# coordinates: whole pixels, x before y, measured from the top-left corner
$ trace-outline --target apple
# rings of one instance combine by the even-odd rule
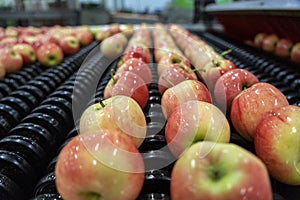
[[[111,36],[111,37],[104,39],[100,44],[100,50],[104,56],[105,56],[112,59],[116,58],[121,55],[124,50],[125,47],[124,42],[123,40],[118,40],[114,38],[116,37]]]
[[[195,74],[193,70],[192,70],[188,67],[182,64],[172,64],[172,65],[162,72],[161,76],[159,77],[158,84],[159,91],[162,96],[164,92],[169,88],[176,85],[181,82],[185,80],[197,80],[197,76]]]
[[[24,43],[18,43],[20,44],[16,44],[12,47],[14,51],[15,51],[21,55],[23,60],[23,63],[26,64],[34,63],[36,60],[36,53],[34,49],[31,45]]]
[[[255,46],[259,48],[263,47],[262,46],[263,40],[269,35],[265,33],[260,32],[262,33],[257,33],[254,38],[254,42],[253,40],[254,46]]]
[[[300,107],[292,105],[287,105],[289,106],[277,107],[271,110],[264,115],[258,124],[256,130],[254,140],[255,147],[256,153],[263,161],[266,165],[271,176],[281,182],[292,185],[300,185],[300,175],[298,162],[299,164],[298,154],[300,146],[300,126],[299,122],[300,116]]]
[[[272,85],[264,82],[260,82],[253,85],[249,88],[243,91],[234,98],[232,102],[230,113],[231,120],[234,127],[239,134],[244,138],[249,141],[253,141],[254,136],[257,125],[265,113],[276,107],[280,107],[284,106],[289,105],[288,101],[284,95],[279,89]]]
[[[81,46],[86,46],[90,44],[91,42],[92,44],[93,38],[94,40],[92,33],[90,31],[84,30],[80,30],[76,35],[76,36],[78,39]]]
[[[63,51],[61,47],[55,43],[44,43],[36,50],[37,60],[43,65],[49,67],[55,66],[62,62],[62,61],[64,57]]]
[[[0,80],[3,80],[4,79],[6,74],[6,70],[3,64],[0,62]]]
[[[227,200],[241,199],[262,200],[272,200],[272,190],[270,181],[266,167],[262,161],[257,156],[237,145],[232,143],[219,143],[204,141],[193,145],[186,151],[182,155],[176,162],[171,173],[170,190],[171,199],[173,200],[192,199],[190,200],[201,199],[206,200],[210,199]]]
[[[227,72],[220,77],[217,81],[214,88],[214,96],[217,103],[222,110],[230,110],[233,99],[240,93],[244,90],[259,82],[259,81],[255,75],[248,71],[244,69],[242,69],[236,68],[238,69],[233,69]]]
[[[22,56],[11,48],[7,47],[7,48],[0,49],[0,65],[2,65],[5,69],[6,73],[13,73],[21,69],[23,65],[23,61]]]
[[[95,40],[101,42],[107,38],[111,36],[110,31],[108,30],[99,30],[95,35]]]
[[[231,70],[236,68],[236,65],[231,61],[227,59],[221,58],[216,59],[211,60],[211,62],[207,63],[201,70],[201,67],[198,71],[203,81],[207,86],[210,91],[213,92],[214,90],[215,85],[218,79],[225,73]]]
[[[59,41],[59,45],[62,49],[63,53],[66,55],[71,55],[77,53],[80,49],[80,43],[78,39],[74,36],[69,35],[69,36],[64,37]]]
[[[163,94],[161,100],[161,104],[163,113],[166,119],[169,117],[176,107],[183,103],[188,101],[193,100],[203,101],[208,103],[212,103],[212,98],[210,93],[207,88],[204,84],[197,80],[186,80],[166,90]]]
[[[133,35],[134,31],[134,28],[132,24],[124,24],[122,28],[121,26],[121,32],[128,38]]]
[[[268,35],[268,36],[264,38],[262,45],[262,49],[265,51],[270,52],[274,52],[276,48],[277,43],[279,40],[278,36],[275,34],[272,34]]]
[[[191,68],[191,65],[188,59],[184,56],[180,54],[177,54],[173,52],[169,52],[169,53],[164,55],[160,60],[157,65],[157,68],[158,76],[160,76],[164,70],[168,68],[170,65],[175,64],[182,64],[186,66]]]
[[[134,73],[141,77],[148,86],[152,81],[152,75],[151,70],[149,64],[146,63],[139,59],[135,58],[131,58],[127,60],[117,69],[116,73],[121,73],[124,71],[129,71]]]
[[[281,39],[280,38],[276,45],[275,54],[281,57],[289,57],[290,55],[293,44],[293,42],[291,40],[284,38]]]
[[[226,143],[230,141],[230,127],[225,115],[214,105],[210,103],[205,102],[196,100],[192,100],[179,104],[174,110],[168,118],[165,129],[165,135],[168,146],[170,150],[175,157],[179,157],[185,150],[193,144],[202,141],[210,141]]]
[[[291,50],[291,55],[290,53],[291,59],[292,61],[296,63],[300,64],[300,42],[299,42],[295,44],[294,44]]]
[[[151,59],[150,56],[151,56],[149,48],[146,45],[138,44],[133,46],[128,46],[125,51],[122,57],[122,60],[123,62],[127,60],[128,59],[132,58],[136,58],[140,59],[144,62],[146,63],[150,63]]]
[[[107,99],[100,103],[96,103],[90,106],[85,110],[80,118],[79,127],[80,133],[85,134],[96,131],[100,129],[104,129],[115,130],[130,137],[134,142],[134,144],[138,147],[142,144],[146,135],[146,120],[143,112],[141,108],[136,101],[131,98],[126,96],[117,95]]]
[[[121,32],[120,24],[116,23],[112,23],[114,24],[110,24],[108,28],[109,32],[110,30],[111,35],[113,35]]]
[[[128,71],[124,71],[121,73],[119,73],[113,76],[106,86],[104,90],[104,98],[108,98],[112,96],[119,95],[124,95],[132,98],[142,107],[140,108],[144,108],[147,103],[149,97],[148,88],[146,84],[140,76],[132,72]]]
[[[144,163],[141,155],[138,150],[129,138],[122,134],[109,130],[103,130],[89,134],[85,134],[76,136],[69,141],[62,149],[58,156],[55,168],[55,184],[58,191],[62,198],[75,200],[90,199],[112,199],[116,200],[133,199],[137,198],[142,188],[144,181]]]

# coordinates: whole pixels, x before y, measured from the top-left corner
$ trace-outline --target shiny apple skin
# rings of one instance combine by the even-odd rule
[[[23,64],[27,64],[34,63],[36,60],[36,53],[33,47],[29,44],[23,43],[19,43],[21,44],[16,44],[12,47],[14,51],[18,52],[22,57],[23,61]]]
[[[284,38],[281,39],[280,38],[276,46],[275,53],[277,55],[281,57],[289,57],[290,55],[293,44],[293,42],[291,40]]]
[[[196,142],[205,140],[210,141],[226,143],[230,141],[230,127],[225,115],[215,106],[213,104],[201,101],[193,100],[181,104],[177,106],[168,119],[165,130],[165,134],[168,146],[174,156],[179,157],[182,153],[182,152]]]
[[[2,65],[5,69],[6,73],[13,73],[21,69],[23,65],[23,60],[21,55],[17,52],[12,49],[13,48],[5,47],[7,48],[0,49],[0,65]]]
[[[185,80],[197,80],[197,76],[196,75],[190,68],[184,65],[180,64],[173,64],[163,72],[159,78],[158,82],[158,86],[160,94],[163,94],[165,91],[166,90],[174,85],[176,85],[181,82]],[[164,79],[164,78],[170,81],[173,85],[172,85]]]
[[[255,75],[248,71],[243,69],[232,69],[221,76],[217,81],[214,88],[214,96],[217,103],[220,108],[225,111],[230,110],[233,99],[241,92],[245,89],[250,87],[256,83],[260,82],[259,81],[258,79]]]
[[[262,49],[265,51],[270,52],[275,52],[276,46],[276,45],[279,40],[278,36],[275,34],[271,34],[264,38],[262,45]]]
[[[299,159],[300,139],[300,107],[291,105],[279,107],[273,109],[264,115],[260,121],[257,127],[254,140],[256,154],[263,160],[267,167],[272,177],[276,179],[281,182],[292,185],[300,185]]]
[[[180,105],[180,104],[188,101],[193,100],[203,101],[208,103],[212,103],[212,98],[210,94],[210,93],[205,85],[199,81],[195,80],[185,80],[177,85],[166,90],[162,96],[161,103],[162,108],[165,118],[167,119],[176,107]]]
[[[230,112],[230,115],[232,123],[237,132],[248,141],[253,141],[254,136],[256,129],[258,123],[264,114],[269,111],[275,107],[280,107],[284,106],[289,105],[288,101],[284,95],[279,89],[272,85],[264,82],[260,82],[253,85],[249,88],[245,90],[233,99]]]
[[[74,36],[68,35],[70,36],[67,36],[63,38],[59,41],[59,44],[62,49],[64,53],[64,54],[68,55],[72,55],[76,53],[80,50],[80,43],[78,39]]]
[[[125,61],[131,58],[136,58],[140,59],[146,63],[150,63],[151,62],[150,51],[148,47],[143,45],[134,45],[136,46],[131,46],[125,50],[124,54],[123,55],[123,60]]]
[[[55,43],[44,43],[37,49],[36,53],[37,59],[41,64],[45,66],[52,67],[61,63],[64,57],[63,51],[62,50],[60,46]]]
[[[149,64],[146,63],[139,59],[135,58],[132,58],[127,60],[118,68],[116,73],[121,73],[125,71],[129,71],[136,74],[142,78],[147,85],[149,85],[152,81],[152,75],[151,70]]]
[[[55,181],[58,192],[65,200],[100,199],[115,200],[120,199],[124,200],[125,199],[131,200],[137,198],[142,188],[144,180],[144,165],[142,157],[137,149],[130,139],[124,135],[119,134],[114,131],[103,130],[87,135],[79,135],[71,139],[64,147],[59,154],[55,170],[56,181]]]
[[[261,160],[254,155],[241,147],[234,144],[216,143],[205,141],[199,142],[190,147],[176,162],[172,171],[171,178],[170,192],[172,200],[180,200],[184,199],[195,200],[239,200],[243,199],[252,200],[272,200],[272,191],[267,169]],[[221,173],[221,177],[214,179],[213,174],[214,170]]]
[[[146,120],[143,111],[136,101],[129,97],[125,96],[117,95],[103,101],[105,108],[100,103],[96,103],[88,107],[83,113],[81,117],[79,126],[80,130],[80,133],[88,133],[104,129],[115,130],[128,136],[133,140],[135,145],[138,147],[142,144],[146,135]]]

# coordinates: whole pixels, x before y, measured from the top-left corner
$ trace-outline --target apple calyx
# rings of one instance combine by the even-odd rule
[[[172,81],[165,77],[163,77],[161,78],[172,86],[172,87],[176,85],[172,82]]]
[[[102,195],[95,192],[84,192],[79,195],[83,198],[81,199],[88,200],[98,200],[102,199]]]
[[[209,168],[208,171],[208,175],[211,179],[211,180],[215,181],[215,182],[220,180],[224,175],[225,174],[224,171],[223,171],[216,167],[213,166]]]
[[[171,60],[172,65],[173,64],[177,64],[181,63],[182,60],[181,59],[177,57],[173,57]]]

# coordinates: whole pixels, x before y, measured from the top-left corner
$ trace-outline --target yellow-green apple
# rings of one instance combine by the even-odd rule
[[[127,135],[133,140],[135,145],[138,147],[142,144],[146,135],[146,121],[145,116],[141,108],[136,101],[129,97],[125,96],[118,95],[107,99],[100,103],[96,103],[88,107],[83,113],[81,117],[79,126],[80,130],[80,133],[85,134],[102,129],[115,130],[123,134]]]
[[[193,145],[186,151],[182,155],[176,162],[171,173],[170,192],[172,200],[180,200],[184,199],[195,200],[211,200],[215,199],[222,200],[235,200],[239,199],[258,200],[272,200],[272,190],[269,176],[265,165],[257,156],[237,145],[232,143],[219,143],[204,141]]]
[[[197,76],[196,75],[192,69],[182,64],[172,64],[165,70],[164,70],[159,78],[158,82],[158,86],[160,94],[163,94],[168,88],[172,87],[185,80],[197,80]]]
[[[299,43],[294,44],[291,51],[291,55],[289,56],[291,56],[291,60],[294,62],[299,64],[300,62],[300,42],[297,42]]]
[[[123,40],[119,40],[112,36],[103,40],[100,44],[100,50],[104,56],[108,57],[109,58],[116,58],[121,55],[124,50],[125,46],[124,47],[124,42]]]
[[[193,100],[203,101],[208,103],[212,103],[212,98],[210,93],[207,88],[204,84],[197,80],[186,80],[166,90],[163,94],[161,100],[161,104],[163,113],[166,118],[167,119],[176,107],[180,105],[180,104],[188,101]]]
[[[116,73],[121,73],[124,71],[129,71],[134,73],[141,77],[148,86],[152,81],[152,75],[151,70],[149,64],[139,59],[135,58],[131,58],[127,60],[117,69]]]
[[[220,109],[219,109],[214,105],[210,103],[205,102],[196,100],[192,100],[181,104],[175,108],[169,117],[166,124],[165,133],[166,140],[169,148],[172,153],[175,157],[179,157],[183,152],[193,144],[202,141],[209,141],[225,143],[229,142],[230,138],[230,127],[227,119]]]
[[[81,30],[77,32],[76,36],[78,39],[81,46],[86,46],[90,44],[93,40],[94,39],[92,34],[91,31],[85,30]]]
[[[281,38],[281,40],[280,38],[276,45],[275,54],[281,57],[289,57],[290,55],[293,44],[293,42],[289,39],[285,38]]]
[[[0,62],[2,66],[4,66],[6,73],[12,73],[17,71],[21,69],[23,65],[23,61],[22,56],[11,48],[7,47],[6,48],[0,49]]]
[[[279,41],[279,37],[275,34],[271,34],[267,36],[263,39],[262,45],[262,49],[265,51],[270,52],[274,52],[276,48],[277,42]]]
[[[233,69],[227,72],[220,77],[217,81],[214,88],[214,97],[220,109],[225,111],[229,111],[233,100],[236,96],[244,90],[250,87],[254,84],[259,82],[259,81],[256,76],[247,70],[236,68],[238,69]]]
[[[64,57],[63,51],[61,47],[55,43],[44,43],[36,50],[37,60],[43,65],[49,67],[55,66],[62,62],[62,61]]]
[[[30,44],[23,43],[19,43],[17,44],[16,44],[12,47],[14,51],[18,52],[22,57],[23,61],[24,64],[28,64],[33,63],[36,61],[36,53],[34,49]]]
[[[110,32],[111,31],[107,30],[101,29],[103,30],[99,30],[95,35],[95,40],[101,42],[105,39],[111,36]]]
[[[76,200],[107,199],[121,200],[128,199],[136,199],[141,191],[144,181],[144,163],[141,155],[136,147],[130,139],[124,135],[117,133],[117,131],[107,130],[103,130],[89,134],[84,134],[76,136],[69,141],[62,149],[58,156],[55,168],[55,183],[58,191],[62,198]]]
[[[166,69],[173,64],[182,64],[186,66],[191,68],[191,65],[189,61],[186,57],[181,54],[178,54],[174,52],[170,52],[166,54],[160,59],[160,60],[157,65],[157,72],[159,77],[165,69]]]
[[[18,28],[13,26],[8,26],[5,30],[5,35],[9,37],[18,37],[19,32],[18,34]]]
[[[134,28],[132,24],[125,24],[121,27],[121,31],[128,39],[131,35],[132,37],[133,31],[134,33]]]
[[[288,101],[284,95],[279,89],[272,85],[264,82],[260,82],[253,85],[249,89],[244,90],[233,99],[231,107],[230,114],[231,120],[234,127],[239,134],[247,140],[252,141],[253,140],[257,125],[265,113],[276,107],[280,107],[284,106],[289,105]]]
[[[299,157],[300,139],[300,125],[299,121],[300,117],[300,107],[291,105],[287,105],[289,106],[277,107],[271,110],[264,115],[258,124],[256,130],[254,140],[256,154],[263,160],[267,167],[271,176],[281,182],[292,185],[300,185]]]
[[[140,108],[144,108],[148,100],[149,96],[148,89],[147,85],[140,76],[132,72],[128,71],[124,71],[122,72],[117,74],[113,76],[112,77],[106,86],[104,90],[104,98],[108,98],[112,96],[119,95],[124,95],[132,98],[142,107]]]
[[[66,55],[71,55],[77,53],[80,49],[80,43],[77,37],[71,35],[67,35],[69,36],[64,37],[59,40],[59,45],[62,49],[63,53]]]
[[[268,34],[260,32],[261,33],[257,33],[254,38],[254,42],[253,40],[254,46],[255,46],[259,48],[263,47],[262,46],[263,41],[267,36]]]
[[[207,63],[203,68],[199,70],[199,75],[200,73],[201,78],[211,92],[213,92],[215,85],[218,79],[226,72],[236,68],[236,65],[231,61],[227,59],[224,59],[220,57],[221,58],[214,59],[210,61],[212,62]]]

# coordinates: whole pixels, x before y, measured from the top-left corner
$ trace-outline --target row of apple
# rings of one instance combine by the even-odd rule
[[[146,135],[146,120],[142,109],[147,102],[149,96],[147,85],[151,83],[152,76],[149,65],[150,59],[149,44],[150,46],[150,32],[144,23],[135,31],[129,40],[123,33],[116,34],[111,37],[104,39],[100,46],[102,53],[106,56],[113,58],[121,53],[117,44],[122,45],[121,48],[126,50],[122,55],[115,74],[111,74],[111,78],[105,88],[104,95],[105,100],[99,102],[88,107],[83,113],[80,119],[80,135],[72,139],[62,150],[59,155],[55,171],[57,188],[61,196],[65,199],[88,199],[92,198],[97,199],[136,199],[142,190],[144,179],[145,168],[143,160],[138,148],[143,142]],[[110,41],[108,46],[114,50],[106,49],[106,41]],[[142,50],[147,46],[148,51]],[[76,173],[76,179],[73,178]],[[82,191],[77,193],[73,191]]]
[[[275,33],[271,34],[260,32],[261,33],[257,33],[253,39],[254,40],[250,40],[246,41],[246,43],[257,48],[259,48],[267,52],[273,53],[278,56],[285,58],[287,58],[296,63],[300,64],[300,42],[294,42],[287,38],[281,38],[276,34]]]
[[[50,67],[58,64],[63,61],[64,56],[72,55],[78,52],[82,46],[86,46],[92,42],[94,38],[88,26],[70,27],[55,26],[51,27],[30,27],[9,27],[0,29],[0,52],[1,50],[0,59],[0,77],[4,78],[6,73],[13,73],[19,70],[24,66],[33,63],[37,61],[41,63],[42,65]]]
[[[256,155],[262,160],[267,167],[268,171],[272,177],[284,183],[294,185],[300,185],[300,176],[297,165],[297,157],[298,141],[300,140],[299,123],[296,122],[300,117],[300,108],[289,104],[286,98],[279,89],[268,83],[261,82],[250,72],[246,70],[236,68],[228,71],[218,77],[215,82],[213,90],[210,90],[220,107],[226,113],[226,106],[230,115],[230,119],[236,131],[247,140],[254,142]],[[189,33],[181,27],[175,25],[176,31],[175,42],[179,36],[189,37]],[[200,40],[194,37],[194,40]],[[286,149],[287,145],[290,148]],[[195,67],[198,68],[197,64]],[[203,49],[204,47],[199,47]]]

